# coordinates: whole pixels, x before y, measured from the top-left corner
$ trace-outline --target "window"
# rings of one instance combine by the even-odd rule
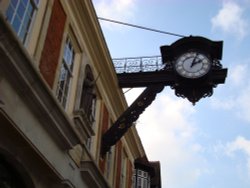
[[[69,37],[68,37],[65,44],[63,58],[60,71],[56,94],[57,98],[64,108],[66,108],[67,101],[69,90],[70,85],[73,74],[72,72],[73,70],[74,60],[75,52]]]
[[[148,172],[138,169],[137,168],[134,172],[133,183],[133,187],[136,188],[150,188],[150,176]]]
[[[108,153],[107,151],[106,158],[106,178],[109,179],[110,179],[112,170],[112,166],[113,158],[112,147],[111,149]]]
[[[127,157],[125,153],[125,152],[124,150],[122,154],[121,169],[120,184],[120,188],[125,188],[126,186],[126,182],[127,166]]]
[[[39,0],[10,0],[9,3],[8,7],[5,14],[7,19],[10,23],[20,39],[23,43],[24,43],[27,37],[33,17],[39,3]]]

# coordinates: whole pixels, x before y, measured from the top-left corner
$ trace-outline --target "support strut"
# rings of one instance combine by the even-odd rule
[[[109,151],[111,146],[115,145],[133,124],[139,117],[143,112],[154,100],[157,94],[163,90],[164,86],[163,84],[155,84],[157,85],[152,85],[147,87],[140,95],[117,120],[103,136],[102,139],[102,143],[101,154],[103,155],[108,151]]]

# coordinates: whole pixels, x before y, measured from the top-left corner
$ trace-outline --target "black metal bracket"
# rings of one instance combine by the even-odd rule
[[[140,95],[128,108],[117,120],[103,136],[102,139],[102,143],[101,154],[103,155],[108,151],[109,151],[111,146],[115,145],[116,143],[127,131],[139,117],[143,112],[154,100],[157,94],[163,90],[164,86],[163,84],[155,84],[157,85],[152,85],[147,87]]]

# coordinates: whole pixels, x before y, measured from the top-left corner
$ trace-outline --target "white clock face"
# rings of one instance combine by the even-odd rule
[[[207,74],[209,71],[211,67],[211,62],[206,55],[196,52],[188,52],[183,54],[176,60],[175,67],[175,71],[176,69],[177,73],[186,78],[198,78],[203,76]]]

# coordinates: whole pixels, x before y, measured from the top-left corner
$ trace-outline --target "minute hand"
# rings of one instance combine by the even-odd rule
[[[196,57],[192,62],[192,64],[190,66],[191,68],[195,65],[203,61],[200,59],[197,61],[196,62]]]

